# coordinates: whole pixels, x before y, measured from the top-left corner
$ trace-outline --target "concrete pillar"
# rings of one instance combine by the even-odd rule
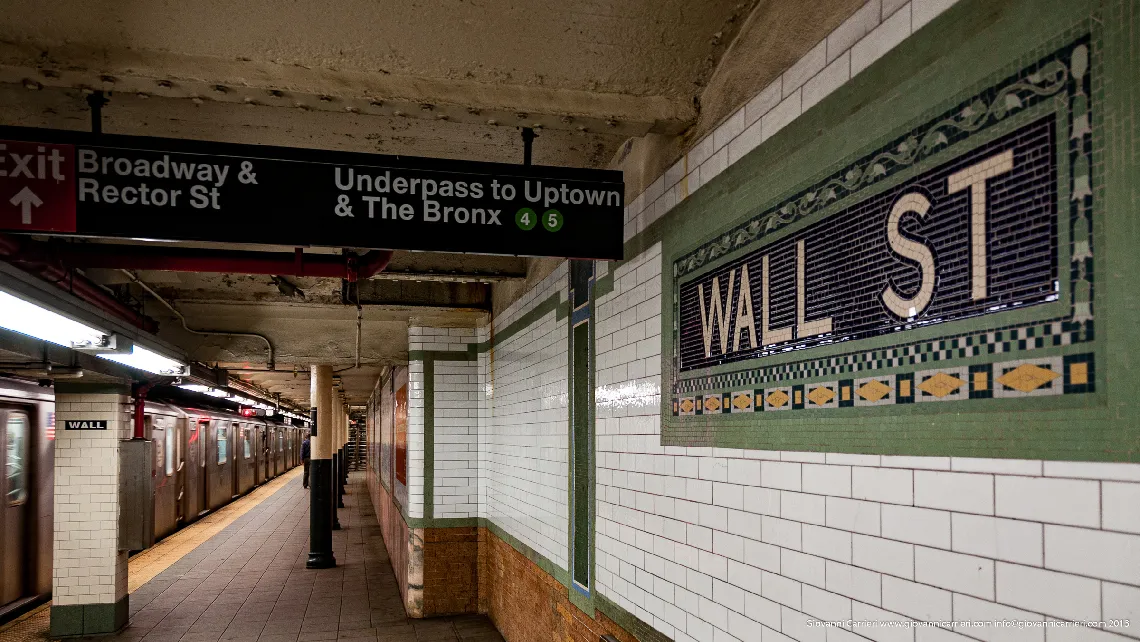
[[[343,508],[343,473],[344,475],[343,462],[342,419],[342,406],[338,403],[334,411],[335,415],[336,433],[336,457],[337,475],[335,481],[337,508]]]
[[[311,456],[310,473],[310,553],[306,564],[306,568],[329,568],[337,566],[332,549],[332,532],[334,508],[332,458],[334,433],[332,399],[332,366],[311,366],[311,405],[316,411],[316,422],[313,426],[310,441]]]
[[[50,614],[50,637],[104,634],[116,631],[126,625],[128,617],[128,552],[119,550],[119,475],[120,441],[131,437],[131,400],[129,387],[104,384],[61,384],[56,387],[56,435],[54,443],[54,512],[52,606]]]
[[[347,431],[347,415],[345,407],[342,405],[339,411],[338,418],[338,426],[340,433],[340,440],[341,445],[340,456],[340,501],[337,506],[344,508],[343,496],[347,491],[348,468],[347,467],[348,460],[347,453],[348,438]]]
[[[336,513],[336,509],[341,509],[345,506],[341,499],[341,430],[340,421],[336,419],[340,414],[340,398],[335,392],[331,392],[330,400],[332,405],[328,412],[332,415],[333,435],[333,493],[332,497],[333,513],[333,530],[341,530],[341,516]]]

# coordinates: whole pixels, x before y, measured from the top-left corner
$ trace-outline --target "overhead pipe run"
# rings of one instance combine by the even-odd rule
[[[47,252],[47,244],[8,235],[0,234],[0,259],[14,264],[22,269],[47,281],[119,319],[150,333],[157,332],[157,322],[134,310],[116,299],[98,285],[84,277],[75,274]]]
[[[267,361],[269,369],[273,369],[275,365],[274,345],[266,336],[255,333],[208,330],[196,330],[189,327],[183,314],[175,308],[152,288],[128,270],[123,269],[119,271],[126,275],[129,279],[148,293],[172,312],[178,319],[186,332],[201,336],[220,336],[254,338],[261,339],[267,346],[268,357]]]
[[[352,254],[338,255],[305,254],[300,247],[294,253],[237,251],[80,243],[60,243],[53,246],[50,252],[63,263],[73,267],[116,269],[282,275],[301,277],[341,278],[351,282],[372,277],[386,268],[393,255],[391,250],[372,251],[360,256]]]

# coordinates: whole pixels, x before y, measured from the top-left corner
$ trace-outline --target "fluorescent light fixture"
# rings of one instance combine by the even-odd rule
[[[229,394],[228,392],[200,384],[181,384],[180,388],[204,394],[215,397],[225,397]]]
[[[107,333],[71,319],[0,290],[0,327],[30,336],[68,348],[73,348],[102,345],[108,340]]]
[[[99,357],[120,363],[127,366],[155,374],[172,376],[185,374],[188,366],[180,362],[158,354],[135,344],[130,354],[100,354]]]
[[[0,327],[24,334],[68,348],[79,349],[107,346],[110,340],[109,333],[69,318],[4,291],[0,291]],[[136,345],[129,354],[101,353],[100,357],[155,374],[166,375],[185,374],[187,365],[168,358]]]

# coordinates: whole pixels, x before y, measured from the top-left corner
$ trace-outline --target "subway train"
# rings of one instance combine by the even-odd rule
[[[300,464],[301,443],[308,430],[263,417],[250,417],[234,411],[210,408],[209,402],[198,403],[184,395],[172,395],[173,401],[152,393],[144,408],[144,433],[154,444],[154,523],[156,541]],[[55,437],[54,396],[52,389],[13,379],[0,378],[0,452],[0,545],[0,623],[50,596],[52,581],[53,519],[53,441]]]

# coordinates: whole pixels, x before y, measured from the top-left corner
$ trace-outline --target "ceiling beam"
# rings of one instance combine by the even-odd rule
[[[0,83],[22,84],[32,90],[45,87],[91,90],[256,106],[288,107],[316,111],[344,112],[433,121],[450,121],[491,126],[543,128],[639,137],[650,133],[672,135],[682,133],[696,118],[695,108],[686,101],[672,98],[517,85],[494,85],[475,81],[427,78],[378,73],[312,68],[261,61],[233,60],[150,50],[106,49],[75,45],[45,47],[9,42],[0,44]]]

